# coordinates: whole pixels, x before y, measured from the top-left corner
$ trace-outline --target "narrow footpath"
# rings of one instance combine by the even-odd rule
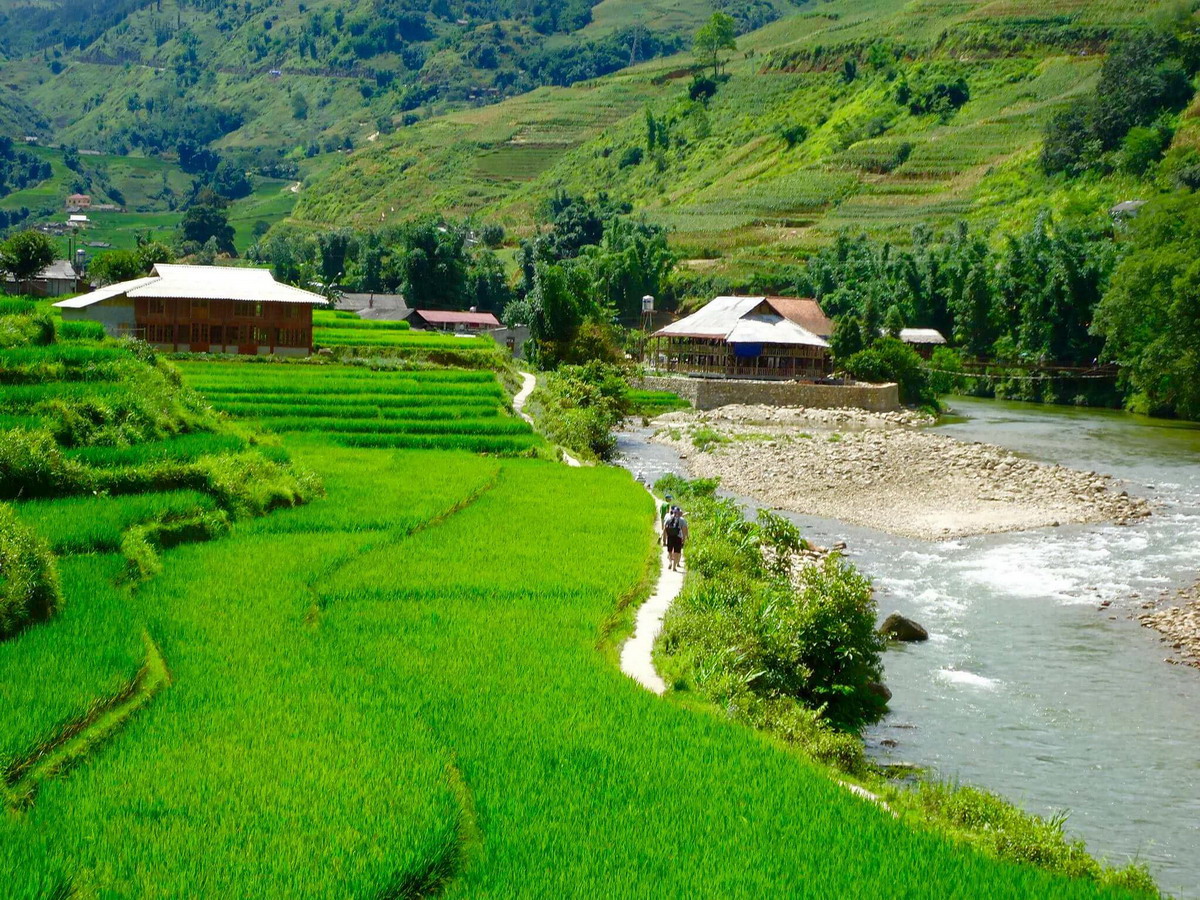
[[[521,373],[522,379],[522,388],[513,396],[513,405],[514,409],[520,417],[532,426],[534,422],[531,416],[524,412],[524,407],[530,396],[536,387],[536,379],[534,375],[527,373]],[[563,461],[569,466],[580,467],[582,463],[562,448]]]
[[[684,579],[684,571],[671,571],[665,545],[660,551],[660,574],[654,593],[640,607],[637,614],[634,633],[623,645],[620,661],[622,671],[647,689],[659,695],[665,694],[666,685],[655,669],[652,658],[654,644],[662,629],[664,615],[682,590]]]

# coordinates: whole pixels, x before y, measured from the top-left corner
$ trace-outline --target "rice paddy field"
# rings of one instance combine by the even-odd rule
[[[508,400],[491,371],[445,369],[380,372],[365,367],[225,362],[180,362],[187,383],[202,394],[215,410],[254,422],[260,427],[279,433],[320,433],[347,446],[436,449],[460,449],[493,453],[530,451],[544,443],[525,422],[508,414]]]
[[[79,764],[39,780],[0,821],[0,867],[8,896],[202,897],[639,896],[894,896],[899,883],[907,896],[1096,897],[1099,889],[983,858],[933,833],[912,830],[837,786],[818,769],[737,725],[654,698],[617,672],[609,653],[621,609],[645,591],[653,509],[649,496],[622,471],[446,451],[402,451],[343,447],[323,433],[289,435],[287,452],[324,480],[325,498],[237,525],[227,537],[166,551],[163,571],[133,592],[115,585],[121,560],[100,552],[68,557],[63,569],[69,600],[62,618],[0,645],[5,735],[44,733],[89,698],[113,692],[145,662],[144,636],[154,641],[170,680]],[[44,504],[21,509],[28,520],[52,533],[62,527]],[[317,372],[336,390],[342,372]]]

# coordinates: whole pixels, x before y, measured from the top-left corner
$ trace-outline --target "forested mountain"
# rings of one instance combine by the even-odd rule
[[[40,134],[53,141],[111,153],[173,154],[179,146],[236,150],[259,159],[297,149],[307,153],[353,148],[377,134],[410,124],[435,109],[492,102],[545,84],[567,84],[682,48],[693,27],[714,8],[706,0],[633,6],[617,0],[495,0],[151,0],[4,0],[0,5],[0,50],[8,59],[3,65],[3,81],[44,117]],[[747,28],[761,24],[791,8],[787,0],[721,0]]]

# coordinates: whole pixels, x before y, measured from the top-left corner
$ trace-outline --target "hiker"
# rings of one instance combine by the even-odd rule
[[[681,563],[682,548],[688,539],[688,526],[680,508],[676,506],[672,506],[669,514],[663,524],[663,540],[667,550],[670,570],[678,571]]]
[[[659,509],[660,529],[665,522],[671,510],[674,508],[672,495],[665,495],[665,502],[661,503]]]

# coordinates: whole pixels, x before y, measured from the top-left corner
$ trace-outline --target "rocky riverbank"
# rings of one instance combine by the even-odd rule
[[[1137,617],[1143,627],[1152,627],[1163,633],[1165,642],[1175,651],[1176,656],[1168,661],[1200,668],[1200,581],[1191,587],[1177,592],[1173,595],[1168,594],[1159,600],[1160,607]]]
[[[726,407],[706,413],[677,412],[658,418],[655,440],[675,447],[686,459],[692,477],[717,477],[730,490],[783,509],[840,520],[901,535],[932,540],[1075,523],[1130,522],[1151,514],[1149,504],[1106,476],[1028,460],[1002,448],[978,443],[966,443],[914,426],[930,421],[916,412],[876,414],[853,410],[776,409],[765,407]]]

